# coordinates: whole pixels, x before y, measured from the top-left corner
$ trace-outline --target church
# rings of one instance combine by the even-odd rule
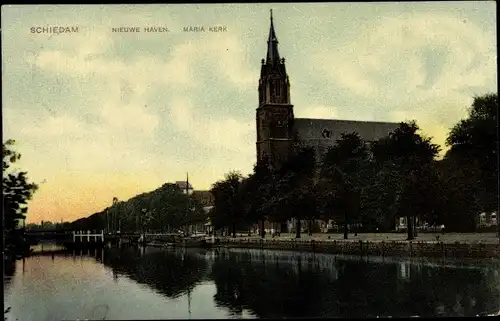
[[[329,147],[333,146],[343,133],[357,132],[362,139],[368,143],[375,141],[385,136],[398,127],[400,123],[356,121],[352,120],[295,118],[294,107],[291,102],[290,91],[290,81],[286,71],[285,58],[280,57],[278,49],[278,41],[273,23],[272,11],[271,9],[270,28],[267,44],[267,52],[266,59],[262,59],[261,71],[258,88],[259,96],[259,102],[256,114],[257,139],[256,144],[258,162],[266,158],[273,166],[278,166],[288,159],[293,151],[293,146],[304,147],[312,147],[316,153],[316,159],[320,160]]]

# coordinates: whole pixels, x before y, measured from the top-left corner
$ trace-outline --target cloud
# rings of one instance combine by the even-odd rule
[[[360,33],[360,37],[339,44],[335,51],[316,51],[310,59],[334,63],[316,64],[315,71],[332,83],[349,93],[344,96],[363,100],[370,109],[357,110],[358,118],[363,118],[362,113],[369,114],[374,111],[384,114],[387,121],[417,120],[424,133],[435,138],[434,142],[439,143],[445,152],[444,142],[449,129],[459,120],[466,116],[466,107],[472,103],[473,96],[495,90],[491,85],[496,83],[496,37],[470,22],[446,13],[409,13],[396,16],[383,17]]]
[[[469,86],[484,86],[496,77],[496,45],[494,36],[486,33],[478,27],[470,23],[465,23],[461,20],[452,16],[441,14],[404,14],[397,17],[389,17],[381,18],[376,25],[366,29],[361,37],[339,46],[338,50],[331,52],[317,51],[311,59],[335,62],[321,65],[321,69],[335,82],[340,86],[347,89],[360,96],[378,97],[388,95],[394,96],[417,95],[425,98],[435,95],[434,91],[448,91],[459,90]],[[428,75],[434,72],[439,71],[432,79],[428,79]]]
[[[254,141],[249,142],[249,137],[255,133],[255,124],[252,120],[243,122],[231,117],[225,117],[222,119],[216,119],[212,118],[208,115],[199,115],[200,108],[195,108],[190,100],[183,98],[175,99],[171,104],[170,110],[174,123],[180,131],[185,133],[198,142],[211,147],[222,148],[231,152],[238,152],[246,154],[253,153],[253,145]]]

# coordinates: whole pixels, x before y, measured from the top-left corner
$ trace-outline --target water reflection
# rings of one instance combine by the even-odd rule
[[[142,248],[129,247],[118,250],[107,250],[104,255],[104,264],[112,269],[114,279],[117,280],[120,275],[124,275],[137,282],[142,284],[146,284],[169,298],[175,298],[186,293],[192,289],[205,278],[207,271],[207,262],[202,258],[188,251],[168,251],[152,248]]]
[[[100,315],[113,319],[196,318],[225,318],[229,316],[238,318],[311,317],[372,317],[381,316],[404,317],[418,315],[423,317],[442,316],[474,316],[480,313],[498,311],[500,306],[500,287],[499,264],[491,261],[451,262],[410,261],[379,258],[345,257],[321,254],[275,251],[224,249],[214,251],[125,247],[120,249],[89,250],[66,252],[56,248],[35,251],[34,257],[7,266],[5,271],[20,282],[6,281],[6,293],[10,293],[8,300],[20,321],[44,314],[46,320],[79,318]],[[30,311],[24,311],[25,301],[30,303]],[[23,274],[24,264],[27,272]],[[50,289],[59,289],[56,293]]]
[[[4,286],[4,290],[8,290],[11,284],[12,279],[15,274],[16,270],[16,262],[13,260],[4,260],[4,271],[5,275],[3,281]]]
[[[301,255],[286,254],[282,252],[261,251],[257,252],[232,250],[221,255],[212,267],[212,277],[216,284],[217,290],[215,302],[236,312],[246,308],[251,310],[259,317],[269,318],[278,317],[372,317],[381,316],[406,317],[416,315],[425,317],[438,315],[457,316],[471,316],[488,311],[498,311],[500,299],[498,287],[498,265],[478,268],[474,266],[437,267],[420,262],[379,262],[355,260],[324,255],[305,254]]]

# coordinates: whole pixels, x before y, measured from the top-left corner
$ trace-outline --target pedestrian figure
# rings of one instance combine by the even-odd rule
[[[445,230],[445,226],[443,223],[441,226],[441,234],[443,234],[444,236]]]

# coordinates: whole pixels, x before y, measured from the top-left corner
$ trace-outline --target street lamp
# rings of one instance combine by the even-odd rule
[[[144,217],[147,211],[147,209],[145,208],[142,209],[141,222],[141,234],[144,234]]]

